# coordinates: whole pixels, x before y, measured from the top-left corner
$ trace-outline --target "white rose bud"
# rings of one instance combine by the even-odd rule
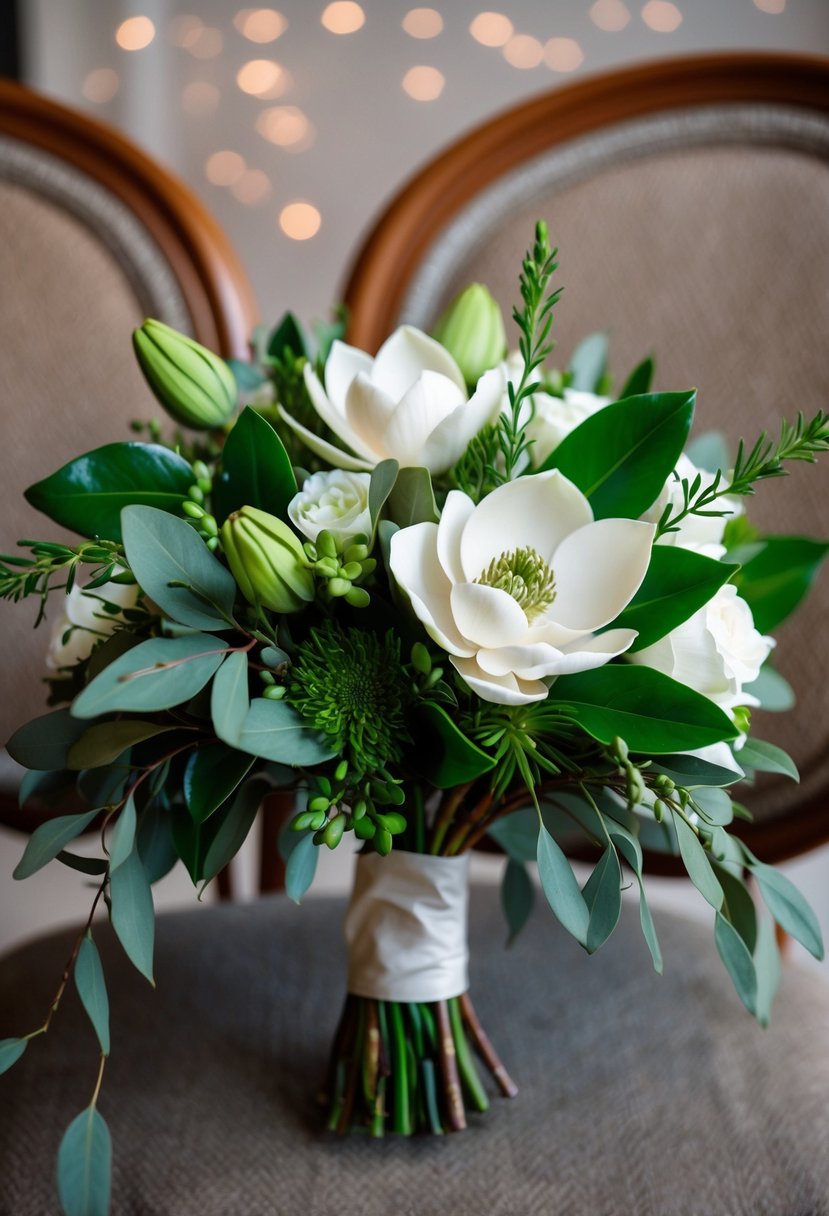
[[[76,584],[65,598],[61,614],[54,622],[46,658],[46,666],[53,671],[73,667],[87,658],[98,643],[106,640],[124,620],[123,610],[136,607],[139,591],[138,585],[108,582],[97,588],[83,588]],[[122,611],[113,614],[105,609],[104,604],[117,605]]]
[[[368,503],[370,475],[366,473],[348,472],[336,469],[316,473],[306,480],[301,491],[292,499],[288,507],[288,515],[295,527],[311,542],[315,542],[320,532],[325,529],[332,534],[340,548],[344,548],[349,540],[358,535],[370,536],[372,529]]]

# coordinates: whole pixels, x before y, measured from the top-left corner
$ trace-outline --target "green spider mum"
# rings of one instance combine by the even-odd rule
[[[412,740],[406,726],[406,710],[411,700],[410,683],[401,663],[399,642],[390,631],[383,637],[326,622],[300,644],[287,681],[287,699],[308,723],[327,736],[340,753],[348,759],[351,768],[363,773],[376,772],[401,758],[404,745]]]

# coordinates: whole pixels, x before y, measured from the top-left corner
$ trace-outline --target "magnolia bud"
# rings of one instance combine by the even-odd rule
[[[230,369],[223,360],[198,343],[159,321],[148,318],[133,334],[133,345],[139,365],[150,388],[162,406],[177,422],[191,429],[206,430],[221,426],[229,420],[235,408],[237,396],[236,382]]]
[[[300,542],[289,526],[277,518],[257,508],[245,506],[230,515],[221,530],[222,545],[231,571],[244,597],[255,607],[264,607],[280,613],[296,612],[314,598],[314,581]]]
[[[502,361],[506,354],[507,342],[503,320],[499,306],[485,286],[476,283],[471,285],[458,295],[439,319],[432,335],[455,359],[467,384],[473,387],[482,375]]]

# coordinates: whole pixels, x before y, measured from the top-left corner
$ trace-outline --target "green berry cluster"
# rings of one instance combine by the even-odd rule
[[[204,504],[213,487],[209,467],[202,461],[198,460],[192,465],[197,481],[188,488],[188,497],[182,505],[182,510],[187,518],[204,540],[209,550],[213,552],[219,547],[218,525],[214,516],[204,508]]]
[[[290,826],[294,832],[313,831],[315,844],[335,849],[347,831],[352,831],[359,840],[371,843],[375,851],[384,856],[393,848],[393,837],[404,832],[407,826],[405,816],[398,811],[387,808],[404,805],[405,796],[400,783],[387,773],[353,784],[349,780],[348,760],[341,760],[331,779],[317,776],[308,800],[307,809],[295,816]]]
[[[354,608],[365,608],[370,601],[368,591],[356,584],[374,572],[377,563],[369,554],[368,538],[361,536],[354,537],[342,552],[338,549],[336,538],[331,532],[324,530],[319,533],[316,542],[306,542],[303,548],[315,574],[325,582],[325,593],[328,599],[342,598]]]

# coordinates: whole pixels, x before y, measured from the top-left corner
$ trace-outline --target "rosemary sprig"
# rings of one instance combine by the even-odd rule
[[[19,546],[30,551],[31,557],[15,555],[0,555],[0,598],[16,601],[32,595],[38,595],[41,600],[35,627],[44,619],[46,602],[51,591],[63,589],[67,595],[72,589],[80,565],[94,566],[90,588],[100,586],[114,578],[132,579],[128,573],[115,575],[116,566],[123,567],[125,563],[122,547],[117,543],[104,540],[86,541],[74,546],[42,541],[22,540]]]

